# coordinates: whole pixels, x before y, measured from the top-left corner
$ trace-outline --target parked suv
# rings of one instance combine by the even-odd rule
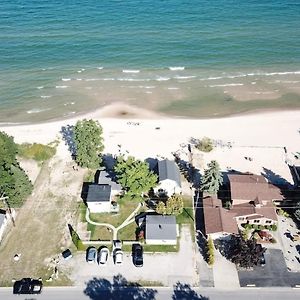
[[[40,294],[42,291],[43,284],[41,280],[29,278],[24,278],[20,280],[15,282],[13,288],[13,294]]]
[[[137,243],[132,245],[132,252],[133,264],[137,267],[142,267],[143,265],[143,247],[139,244]]]

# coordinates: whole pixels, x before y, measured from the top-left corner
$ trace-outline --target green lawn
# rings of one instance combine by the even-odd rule
[[[121,240],[128,241],[134,241],[136,240],[136,236],[135,232],[137,227],[137,224],[134,222],[119,230],[118,234],[118,238]]]
[[[104,241],[109,241],[113,239],[113,235],[111,231],[107,228],[103,226],[97,226],[92,224],[88,224],[87,230],[90,231],[91,231],[91,236],[90,240],[93,241],[99,241],[97,240]]]

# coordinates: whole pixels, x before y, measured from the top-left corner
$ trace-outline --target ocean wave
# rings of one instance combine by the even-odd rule
[[[43,86],[38,86],[37,89],[43,89],[45,87]]]
[[[295,84],[300,82],[300,81],[296,80],[275,80],[275,83],[286,83]]]
[[[91,81],[97,81],[102,79],[96,78],[89,78],[84,80],[88,82]]]
[[[192,79],[197,77],[194,75],[190,75],[192,76],[174,76],[175,79]]]
[[[67,81],[71,81],[71,78],[62,78],[62,81],[66,82]]]
[[[82,81],[82,78],[78,78],[75,80],[79,81]]]
[[[44,99],[51,98],[53,96],[49,95],[41,95],[40,97]]]
[[[105,67],[97,67],[98,70],[101,70]]]
[[[104,78],[101,80],[106,81],[114,81],[116,79],[114,78]]]
[[[34,114],[50,110],[50,108],[41,109],[37,108],[33,108],[35,109],[28,110],[27,113],[30,114]]]
[[[171,79],[168,77],[159,77],[155,79],[157,80],[155,81],[167,81]]]
[[[58,88],[62,89],[67,88],[70,86],[62,85],[58,85],[56,86],[57,90]]]
[[[135,73],[135,74],[140,72],[140,70],[135,70],[125,69],[121,71],[124,73]]]
[[[169,70],[174,71],[181,71],[185,69],[185,67],[169,67]]]
[[[118,81],[124,81],[135,82],[139,82],[150,81],[150,79],[143,79],[139,78],[141,79],[135,78],[117,78]]]
[[[166,89],[171,90],[178,90],[180,88],[176,87],[169,87]]]
[[[76,103],[74,102],[68,102],[63,104],[65,105],[63,106],[73,105]]]
[[[232,83],[228,84],[221,84],[213,85],[209,85],[209,87],[225,87],[238,86],[242,86],[245,84],[239,83]]]

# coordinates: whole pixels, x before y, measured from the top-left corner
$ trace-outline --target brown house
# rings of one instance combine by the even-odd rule
[[[238,226],[242,224],[272,225],[277,223],[277,217],[273,201],[282,201],[283,199],[279,188],[267,182],[263,176],[245,173],[247,174],[232,174],[228,175],[230,186],[232,204],[232,208],[229,210],[222,208],[221,200],[210,198],[203,199],[203,204],[206,234],[216,238],[223,237],[232,234],[236,234],[238,231]]]

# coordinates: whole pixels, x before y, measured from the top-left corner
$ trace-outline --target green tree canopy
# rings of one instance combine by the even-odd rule
[[[16,158],[17,152],[17,146],[14,142],[13,138],[9,136],[4,132],[0,132],[0,196],[4,195],[8,197],[7,201],[10,207],[17,207],[21,206],[24,200],[29,196],[32,191],[32,185],[28,177],[24,171],[20,166]]]
[[[146,162],[138,160],[131,156],[129,156],[126,160],[122,154],[117,159],[114,169],[116,173],[118,181],[129,195],[134,196],[139,196],[143,193],[149,192],[150,189],[156,186],[157,182],[157,176],[153,172],[149,170],[149,166]]]
[[[166,204],[162,201],[159,202],[156,207],[156,212],[160,214],[174,215],[178,215],[182,213],[184,204],[183,203],[183,198],[179,195],[173,194],[166,202]]]
[[[102,134],[102,128],[98,121],[84,119],[77,122],[74,128],[74,141],[76,148],[76,161],[79,166],[94,169],[98,168],[101,162],[101,154],[104,148]]]
[[[202,178],[201,190],[211,195],[215,195],[218,191],[223,182],[223,178],[220,169],[218,162],[214,160],[213,160],[208,164],[208,168],[204,171],[204,174]]]

